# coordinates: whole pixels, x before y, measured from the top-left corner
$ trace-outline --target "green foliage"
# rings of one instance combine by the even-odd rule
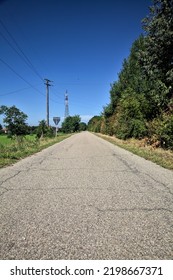
[[[70,116],[66,118],[65,119],[63,123],[62,124],[61,131],[65,133],[71,133],[76,132],[80,130],[80,122],[81,120],[79,115],[74,115],[76,116]]]
[[[45,133],[46,135],[47,129],[47,125],[45,120],[41,120],[39,123],[39,125],[37,129],[36,130],[36,134],[38,138],[43,137],[44,137]]]
[[[51,138],[55,136],[55,134],[53,128],[54,127],[49,127],[47,128],[46,137],[47,137]]]
[[[2,131],[3,128],[1,124],[0,125],[0,134],[3,134],[3,129]]]
[[[119,103],[119,107],[117,110],[116,121],[114,125],[114,131],[118,138],[125,139],[132,137],[138,138],[142,138],[146,133],[146,128],[145,123],[144,116],[142,112],[142,108],[139,96],[134,93],[132,89],[128,88],[124,93]]]
[[[91,118],[88,123],[88,130],[94,132],[100,132],[101,128],[101,124],[102,118],[101,116],[95,116]]]
[[[142,67],[141,62],[139,59],[142,51],[144,50],[145,38],[141,35],[132,45],[129,57],[128,58],[124,60],[123,67],[120,73],[119,74],[119,82],[118,82],[120,94],[119,92],[120,97],[124,91],[128,88],[129,88],[133,89],[136,93],[140,94],[140,93],[145,91],[146,89],[146,81],[143,76],[142,71]]]
[[[118,137],[124,139],[131,137],[135,137],[140,138],[146,134],[145,118],[146,120],[148,113],[150,110],[150,106],[145,96],[145,92],[147,87],[146,83],[147,83],[143,76],[139,59],[140,52],[144,45],[144,39],[141,35],[138,40],[136,40],[132,46],[131,52],[129,57],[124,61],[122,70],[119,75],[119,80],[112,85],[110,92],[110,104],[105,107],[103,113],[104,118],[105,122],[104,133],[112,135],[114,134]]]
[[[166,110],[170,99],[173,95],[173,86],[172,88],[173,80],[173,0],[155,0],[153,5],[150,9],[150,15],[143,20],[143,27],[146,32],[145,49],[141,54],[141,62],[143,66],[144,73],[150,82],[150,86],[152,93],[152,99],[155,103],[155,96],[156,98],[156,102],[161,109]],[[165,89],[158,90],[160,86]]]
[[[156,76],[162,80],[167,86],[171,85],[172,81],[172,68],[173,50],[172,46],[173,38],[173,0],[154,0],[154,5],[150,9],[150,15],[143,20],[143,27],[146,32],[147,38],[145,42],[145,51],[144,58],[145,62],[144,64],[146,71],[149,75]]]
[[[37,152],[49,146],[59,142],[65,139],[71,135],[65,135],[63,134],[56,138],[50,138],[46,137],[46,138],[39,139],[33,135],[27,135],[27,136],[23,138],[23,140],[19,146],[18,141],[18,140],[13,137],[14,138],[10,139],[7,136],[3,135],[0,136],[0,151],[1,149],[0,156],[0,168],[6,165],[12,164],[13,163],[20,159]]]
[[[48,137],[52,137],[54,136],[54,132],[52,127],[48,127],[46,122],[45,120],[41,120],[39,123],[39,125],[36,130],[36,134],[38,138]]]
[[[119,82],[115,82],[111,85],[110,94],[110,104],[106,105],[108,106],[103,107],[103,115],[106,117],[104,118],[108,118],[113,115],[115,111],[119,100],[121,95],[121,83]]]
[[[158,142],[161,147],[166,148],[173,149],[173,114],[165,114],[165,113],[161,116],[153,120],[149,123],[148,124],[148,130],[150,139],[154,142]]]
[[[87,128],[87,126],[85,122],[80,122],[79,127],[79,131],[85,131]]]
[[[161,145],[167,148],[173,149],[173,115],[165,115],[163,119],[163,124],[160,136],[161,141]]]
[[[3,120],[4,124],[5,123],[8,130],[8,133],[12,136],[23,136],[27,134],[28,132],[28,127],[26,123],[27,115],[14,106],[10,107],[5,106],[1,106],[0,109],[0,114],[4,114],[5,116]]]
[[[114,108],[112,104],[112,103],[109,104],[103,107],[103,114],[107,119],[108,117],[109,119],[110,115],[111,117],[114,112]]]
[[[36,132],[38,128],[38,126],[28,126],[28,133],[32,135],[35,134],[36,134]]]
[[[145,136],[149,138],[149,142],[155,143],[164,147],[173,149],[173,93],[173,0],[153,0],[153,5],[150,9],[150,15],[143,20],[143,27],[145,31],[145,36],[140,36],[133,44],[128,58],[124,59],[121,72],[119,73],[118,80],[111,85],[110,94],[110,103],[103,108],[102,120],[93,119],[89,126],[93,131],[97,130],[107,134],[114,135],[120,138],[125,139],[133,137],[140,139]]]

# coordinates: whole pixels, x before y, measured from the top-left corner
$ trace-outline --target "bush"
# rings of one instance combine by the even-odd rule
[[[117,108],[117,110],[114,123],[114,133],[117,137],[121,139],[125,139],[134,137],[139,139],[145,136],[147,132],[145,122],[145,120],[141,110],[143,101],[139,100],[139,98],[134,92],[132,89],[128,88],[124,93],[123,97],[120,100],[119,105]]]
[[[100,116],[95,116],[91,118],[88,123],[88,130],[94,132],[99,133],[101,129],[101,127],[102,117]]]
[[[54,133],[54,131],[52,127],[48,127],[45,120],[43,120],[39,122],[39,126],[37,127],[36,132],[37,138],[49,137],[50,138],[55,136]]]
[[[157,118],[148,124],[148,133],[150,141],[152,143],[154,138],[155,142],[159,141],[161,147],[166,148],[173,149],[173,115],[171,114],[164,114],[159,118]]]
[[[74,115],[76,116],[69,116],[66,118],[65,119],[62,124],[61,130],[63,131],[61,132],[67,133],[71,133],[76,132],[80,130],[80,123],[81,119],[79,115]]]

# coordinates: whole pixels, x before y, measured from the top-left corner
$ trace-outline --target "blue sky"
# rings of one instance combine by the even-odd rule
[[[117,75],[121,69],[124,58],[128,57],[132,43],[142,32],[141,20],[150,13],[148,7],[152,5],[152,0],[60,0],[0,0],[0,101],[0,105],[10,106],[14,105],[28,115],[28,124],[33,125],[37,125],[39,121],[46,118],[46,90],[43,79],[47,78],[53,81],[53,85],[50,89],[50,124],[53,124],[53,116],[60,116],[63,121],[65,109],[64,100],[64,95],[67,89],[69,96],[69,109],[70,115],[80,114],[82,121],[88,121],[92,116],[101,114],[104,105],[109,104],[109,98],[110,84],[117,80]],[[29,59],[37,73],[30,69],[24,60],[23,53]],[[2,116],[0,116],[0,122],[2,125]]]

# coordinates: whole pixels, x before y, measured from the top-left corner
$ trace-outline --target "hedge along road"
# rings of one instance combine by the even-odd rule
[[[88,132],[82,132],[71,137],[13,165],[0,170],[0,216],[0,259],[6,259],[173,259],[173,172],[158,166],[116,146]]]

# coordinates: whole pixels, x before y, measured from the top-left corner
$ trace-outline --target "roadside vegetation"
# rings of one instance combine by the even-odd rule
[[[69,137],[72,134],[67,134],[59,133],[56,137],[48,138],[50,137],[45,137],[40,139],[35,135],[27,135],[20,140],[22,141],[20,141],[15,138],[8,138],[8,136],[0,135],[0,168],[14,163],[19,160],[33,154],[42,150]]]
[[[139,37],[132,45],[129,57],[124,60],[121,71],[118,76],[118,80],[112,83],[110,90],[110,103],[105,106],[101,115],[93,117],[88,124],[88,130],[94,132],[100,133],[115,137],[117,143],[121,144],[118,139],[122,140],[121,143],[132,146],[136,138],[135,146],[139,141],[139,146],[141,142],[145,142],[144,147],[138,147],[142,149],[142,154],[146,153],[148,158],[155,158],[156,153],[160,154],[160,147],[166,151],[164,161],[169,161],[169,151],[173,151],[173,30],[173,1],[167,0],[153,0],[153,5],[150,9],[150,13],[143,21],[144,34]]]
[[[71,134],[58,133],[57,137],[55,137],[55,128],[49,127],[46,124],[45,120],[40,121],[39,125],[36,127],[32,127],[28,126],[26,122],[28,116],[14,106],[10,107],[4,106],[0,106],[0,114],[4,115],[3,121],[5,125],[5,131],[1,124],[0,129],[0,167],[5,167],[3,166],[9,165],[25,157],[40,151],[45,148],[49,146],[59,142],[70,136]]]
[[[87,128],[87,127],[86,123],[82,122],[81,123],[81,119],[79,115],[74,115],[76,116],[69,116],[66,118],[65,119],[63,123],[62,124],[61,131],[65,133],[72,133],[81,131],[85,131]]]
[[[0,124],[0,168],[13,163],[20,159],[33,154],[40,151],[45,148],[46,148],[67,138],[73,133],[81,131],[86,130],[86,124],[82,122],[78,115],[74,116],[70,116],[66,118],[62,124],[62,128],[58,132],[56,137],[56,128],[48,126],[45,120],[41,120],[38,126],[28,126],[26,122],[28,116],[17,108],[15,106],[9,107],[3,105],[0,108],[0,114],[4,115],[3,122],[5,125],[5,130]]]

